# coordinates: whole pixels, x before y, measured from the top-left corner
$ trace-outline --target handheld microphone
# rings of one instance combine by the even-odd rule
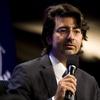
[[[76,66],[74,65],[69,65],[68,69],[63,75],[63,77],[68,74],[73,75],[74,75],[76,70]],[[65,95],[64,100],[71,100],[72,94],[74,94],[70,91],[66,91]]]

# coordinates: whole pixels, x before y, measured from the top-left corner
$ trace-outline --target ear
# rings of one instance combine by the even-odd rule
[[[47,36],[49,37],[46,37],[46,42],[47,40],[48,45],[52,45],[52,40],[51,36]]]

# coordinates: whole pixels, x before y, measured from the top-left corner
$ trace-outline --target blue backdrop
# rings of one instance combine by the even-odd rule
[[[0,80],[4,79],[5,80],[9,79],[10,75],[11,74],[16,63],[16,56],[15,43],[15,39],[14,34],[12,30],[11,14],[10,9],[10,5],[9,7],[10,2],[9,1],[11,0],[0,0]]]

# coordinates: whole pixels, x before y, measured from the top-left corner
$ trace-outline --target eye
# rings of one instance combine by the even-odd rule
[[[61,33],[67,33],[69,31],[65,28],[60,28],[56,30],[58,31],[56,32]]]
[[[76,34],[82,33],[81,32],[81,30],[79,29],[75,29],[72,31]]]

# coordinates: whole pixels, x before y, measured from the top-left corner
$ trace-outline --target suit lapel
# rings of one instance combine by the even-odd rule
[[[57,88],[57,84],[56,79],[54,73],[53,68],[49,59],[48,55],[47,55],[43,57],[42,60],[41,65],[42,63],[43,69],[41,70],[41,74],[45,84],[48,91],[48,93],[49,97],[50,97],[54,96]]]

